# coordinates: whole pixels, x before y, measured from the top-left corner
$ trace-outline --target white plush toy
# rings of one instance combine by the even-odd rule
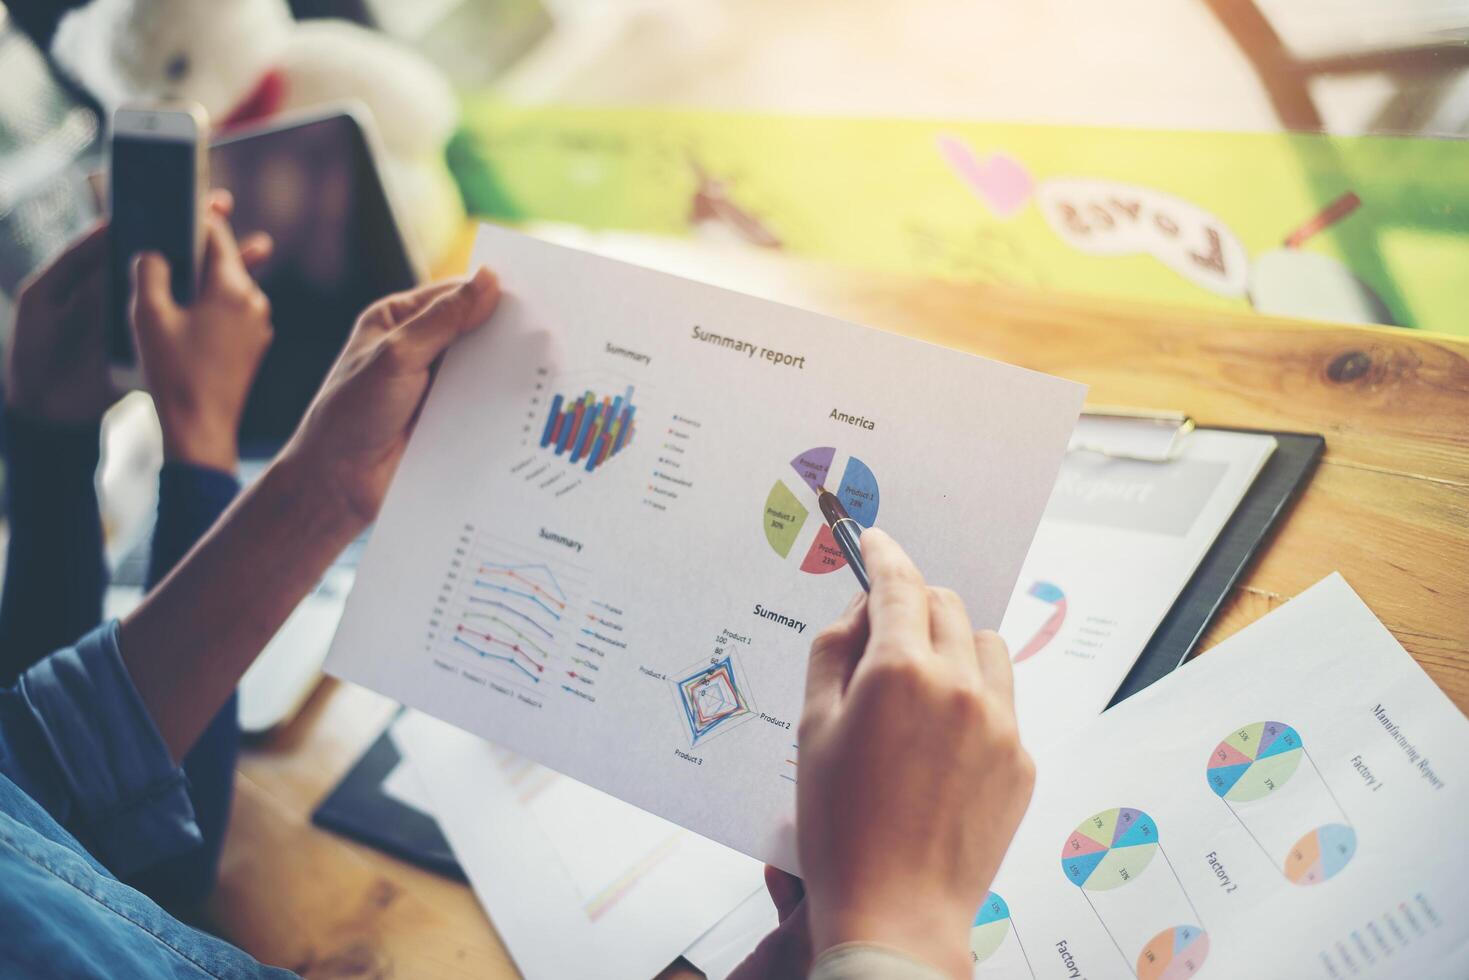
[[[462,199],[445,163],[444,150],[456,124],[457,104],[452,89],[437,69],[413,52],[366,28],[343,20],[294,20],[285,0],[91,0],[65,14],[52,41],[52,53],[59,65],[110,110],[128,101],[173,97],[196,101],[206,107],[217,130],[240,126],[283,112],[353,99],[368,106],[381,139],[387,178],[411,234],[430,264],[444,257],[464,217]]]

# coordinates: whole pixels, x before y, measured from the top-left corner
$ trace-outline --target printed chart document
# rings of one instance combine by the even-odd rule
[[[796,871],[793,834],[796,735],[809,646],[816,632],[839,614],[859,586],[817,502],[823,488],[856,523],[892,532],[931,579],[961,593],[977,628],[998,626],[1050,491],[1084,396],[1076,384],[485,227],[473,259],[498,271],[506,294],[491,322],[456,345],[444,362],[370,540],[327,668],[751,856]]]
[[[756,861],[423,714],[409,712],[394,725],[393,736],[424,785],[432,809],[478,897],[520,970],[528,977],[592,977],[640,980],[657,974],[695,942],[763,886],[762,866]]]
[[[1089,451],[1068,452],[1000,629],[1015,664],[1017,709],[1026,741],[1037,744],[1085,725],[1105,708],[1256,478],[1276,443],[1270,435],[1198,430],[1189,436],[1179,456],[1166,462],[1113,458]]]
[[[977,977],[1184,980],[1190,978],[1469,977],[1469,854],[1462,844],[1465,812],[1469,812],[1469,724],[1338,575],[1331,577],[1037,756],[1038,778],[1034,800],[970,934]]]

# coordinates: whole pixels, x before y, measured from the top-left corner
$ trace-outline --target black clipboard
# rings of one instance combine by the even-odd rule
[[[1192,655],[1198,643],[1238,581],[1265,544],[1316,467],[1325,449],[1325,439],[1321,435],[1260,430],[1210,427],[1215,431],[1273,435],[1277,444],[1247,492],[1114,695],[1108,709],[1170,673]]]
[[[432,817],[402,803],[385,793],[381,784],[403,758],[390,734],[391,722],[311,815],[314,824],[457,880],[467,880],[438,824]]]

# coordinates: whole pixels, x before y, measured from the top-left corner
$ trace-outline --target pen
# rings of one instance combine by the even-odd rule
[[[818,487],[818,505],[827,523],[831,528],[839,548],[864,591],[870,592],[870,581],[862,560],[859,542],[862,526],[849,515],[837,497],[823,487]]]

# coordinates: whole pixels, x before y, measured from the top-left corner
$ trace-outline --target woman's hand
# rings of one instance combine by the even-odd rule
[[[801,880],[768,864],[764,870],[766,889],[777,911],[778,927],[763,938],[756,948],[729,974],[730,980],[804,980],[810,972],[812,961],[811,939],[803,884]]]
[[[39,421],[74,425],[95,424],[120,395],[109,379],[106,350],[106,279],[108,248],[106,226],[98,223],[20,288],[10,349],[7,384],[7,402],[11,409]]]
[[[499,301],[498,281],[488,269],[480,268],[471,278],[434,284],[385,298],[367,309],[359,319],[345,349],[287,449],[287,455],[316,476],[320,492],[330,494],[344,511],[363,527],[375,519],[427,391],[435,361],[457,338],[486,321]]]
[[[190,306],[180,307],[172,295],[168,262],[160,253],[144,253],[134,258],[131,318],[144,377],[161,421],[166,459],[223,470],[233,470],[238,463],[237,431],[251,385],[272,338],[269,302],[248,270],[269,256],[269,236],[255,234],[239,245],[226,219],[231,204],[227,195],[218,195],[206,219],[206,241],[199,294]]]
[[[806,703],[800,727],[797,831],[813,949],[819,953],[844,942],[865,941],[893,947],[960,977],[969,976],[968,929],[1028,804],[1034,781],[1034,765],[1018,740],[1011,669],[1004,642],[993,632],[974,633],[960,599],[952,591],[928,587],[906,554],[883,531],[865,530],[860,542],[873,587],[815,639],[809,662]]]

